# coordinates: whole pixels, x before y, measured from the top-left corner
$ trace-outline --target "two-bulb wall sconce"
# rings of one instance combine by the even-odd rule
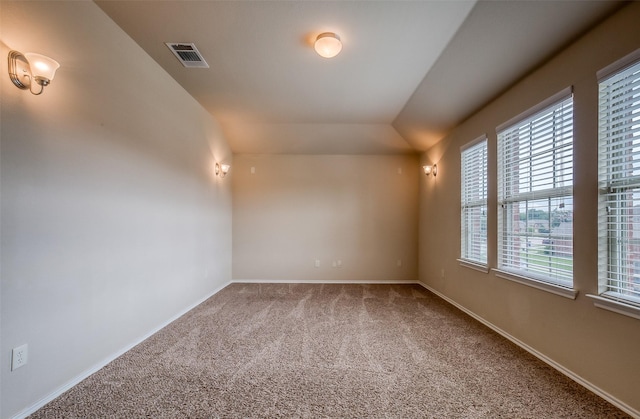
[[[437,164],[433,164],[435,165],[424,165],[423,168],[424,172],[426,176],[433,175],[435,178],[436,176],[438,171]]]
[[[23,54],[17,51],[11,50],[8,56],[8,70],[10,78],[14,85],[21,89],[29,89],[32,94],[39,95],[43,92],[44,88],[50,84],[54,77],[56,70],[61,66],[58,62],[44,55],[33,53],[27,53]],[[40,91],[33,91],[34,84],[39,85]]]
[[[222,177],[220,178],[224,178],[230,169],[230,165],[228,164],[220,163],[216,162],[215,165],[215,173],[216,175]]]

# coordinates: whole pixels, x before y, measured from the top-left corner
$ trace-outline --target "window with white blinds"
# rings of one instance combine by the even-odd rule
[[[640,61],[637,62],[599,80],[599,180],[600,194],[599,223],[600,287],[599,292],[606,297],[640,306]]]
[[[497,128],[498,142],[498,269],[524,277],[568,288],[573,287],[573,105],[572,90],[568,88],[521,115]]]
[[[487,266],[487,141],[486,136],[482,136],[461,149],[461,259]]]

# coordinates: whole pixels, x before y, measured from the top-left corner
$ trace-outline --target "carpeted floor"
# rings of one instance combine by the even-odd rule
[[[239,417],[458,418],[610,418],[627,417],[624,413],[417,285],[232,284],[205,302],[35,413],[34,418],[112,418]]]

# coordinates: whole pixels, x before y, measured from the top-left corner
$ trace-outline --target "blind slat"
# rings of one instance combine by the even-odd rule
[[[640,305],[640,103],[640,63],[635,63],[600,80],[599,87],[599,167],[598,171],[600,187],[599,220],[599,265],[602,294],[616,295],[616,298],[631,304]]]
[[[562,286],[572,286],[573,268],[573,105],[572,95],[560,97],[556,95],[553,103],[545,102],[547,106],[541,111],[511,124],[504,124],[498,127],[498,264],[501,269],[518,272],[523,275]]]
[[[487,143],[486,136],[474,140],[470,145],[461,147],[461,259],[487,265],[487,241],[486,228],[487,206]]]

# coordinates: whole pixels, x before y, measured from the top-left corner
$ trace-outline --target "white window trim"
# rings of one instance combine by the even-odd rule
[[[468,268],[485,273],[485,274],[489,273],[490,270],[487,264],[482,264],[472,261],[460,258],[461,259],[457,259],[457,260],[462,267]]]
[[[492,269],[498,277],[516,282],[568,298],[575,299],[579,292],[572,287],[565,286],[547,279],[535,279],[535,273],[529,272],[523,272],[523,275],[503,269],[500,267]],[[573,86],[568,86],[550,97],[496,127],[496,132],[499,138],[499,133],[527,119],[556,104],[565,100],[573,95]],[[545,194],[545,198],[551,197],[562,196],[566,193],[566,190],[571,190],[571,196],[573,196],[573,185],[561,188],[557,188],[551,193]],[[498,201],[498,205],[508,202],[520,201],[520,196],[529,199],[528,194],[520,194],[518,199],[505,199],[502,201]],[[500,249],[498,249],[498,260],[500,260]],[[500,237],[498,237],[498,247],[500,247]],[[535,197],[536,193],[532,193],[531,198]],[[499,224],[503,221],[498,220]],[[575,185],[575,178],[573,182]]]
[[[623,295],[614,291],[608,290],[609,284],[604,284],[600,275],[602,274],[600,265],[603,261],[599,261],[599,273],[598,282],[599,288],[598,295],[592,294],[585,294],[590,298],[594,300],[594,306],[623,315],[638,319],[640,319],[640,299],[636,296]],[[640,49],[637,49],[597,72],[596,77],[599,85],[602,83],[633,66],[637,65],[640,61]],[[601,235],[600,226],[598,233],[598,251],[600,252],[602,246],[606,246],[606,238]],[[624,186],[632,187],[637,182],[637,178],[627,178],[620,182]],[[609,264],[610,255],[607,255],[607,264]],[[604,191],[601,188],[599,196]],[[601,157],[598,156],[599,166]],[[599,225],[601,215],[599,213]],[[601,195],[598,200],[602,200]],[[599,148],[600,146],[600,137],[599,139]],[[598,205],[602,205],[601,201]]]
[[[570,299],[575,300],[578,294],[577,290],[548,282],[536,280],[530,277],[527,277],[499,269],[494,268],[492,270],[497,277],[508,280],[531,287]]]
[[[601,82],[607,79],[616,73],[623,71],[628,67],[633,65],[640,60],[640,48],[606,67],[598,71],[596,75],[598,82]]]
[[[621,301],[615,300],[606,296],[608,294],[604,293],[601,295],[586,294],[586,296],[594,300],[594,305],[599,308],[614,312],[623,315],[637,319],[640,319],[640,307],[635,306]]]
[[[489,273],[488,263],[482,263],[481,261],[465,258],[461,253],[461,257],[457,259],[461,266],[477,270],[485,273]],[[486,150],[488,158],[488,137],[486,134],[482,134],[482,135],[460,147],[460,154],[462,155],[464,151],[473,147],[483,142],[487,143],[486,144]],[[483,201],[485,208],[488,204],[488,194]],[[487,180],[487,188],[488,186],[488,172],[485,177]],[[488,249],[488,239],[487,241],[487,251]],[[487,165],[487,171],[488,169],[488,163]],[[461,223],[461,229],[463,228]]]
[[[541,111],[567,98],[573,94],[573,86],[569,86],[527,110],[496,127],[496,132],[500,132],[509,127],[536,114]]]
[[[487,135],[485,134],[484,134],[471,141],[460,147],[460,151],[461,153],[467,149],[468,149],[488,139]]]

